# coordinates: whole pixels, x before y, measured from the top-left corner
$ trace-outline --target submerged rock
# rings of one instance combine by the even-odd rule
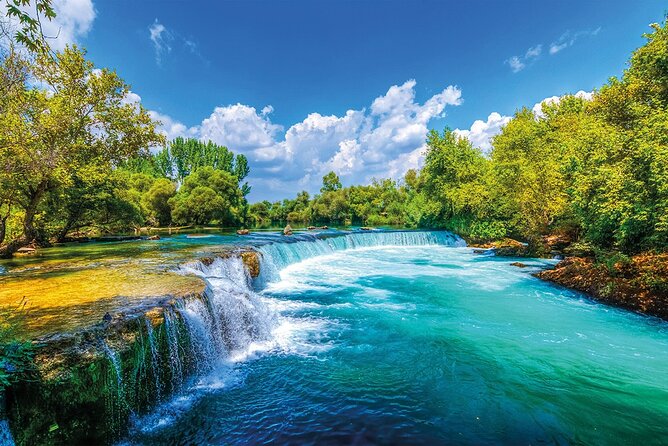
[[[514,266],[520,268],[526,268],[530,266],[521,262],[513,262],[509,265]]]

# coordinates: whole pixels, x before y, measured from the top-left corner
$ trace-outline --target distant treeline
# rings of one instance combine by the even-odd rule
[[[493,140],[491,152],[485,155],[467,140],[446,129],[442,134],[432,131],[428,137],[424,167],[418,172],[410,170],[403,181],[381,180],[369,186],[342,187],[334,172],[325,176],[320,194],[312,198],[303,191],[294,200],[256,203],[251,206],[251,215],[256,221],[277,220],[313,222],[356,222],[372,225],[395,224],[413,227],[446,228],[478,240],[513,236],[537,243],[543,235],[561,233],[603,249],[619,250],[628,253],[650,250],[665,250],[668,245],[668,29],[666,22],[653,25],[646,44],[634,52],[621,78],[612,78],[588,100],[567,95],[556,102],[543,104],[540,114],[524,107],[516,112],[512,119]]]
[[[8,39],[0,24],[0,113],[0,256],[7,256],[26,244],[44,245],[84,234],[124,231],[144,226],[191,225],[249,226],[279,222],[348,223],[450,229],[477,241],[512,236],[537,243],[543,235],[561,233],[601,248],[629,252],[666,249],[668,243],[668,32],[666,23],[653,25],[646,44],[633,53],[622,78],[612,78],[588,100],[570,95],[543,105],[540,114],[523,107],[493,140],[491,152],[486,154],[449,130],[429,133],[424,166],[420,171],[410,170],[402,181],[376,180],[370,185],[343,187],[334,171],[324,177],[320,193],[312,197],[306,192],[280,202],[247,203],[249,166],[246,158],[214,143],[180,138],[167,143],[142,105],[130,101],[130,89],[114,71],[96,69],[77,46],[53,53],[44,43],[38,27],[28,20],[16,36],[21,46]]]

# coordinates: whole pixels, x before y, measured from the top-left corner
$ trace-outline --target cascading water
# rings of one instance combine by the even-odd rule
[[[273,240],[257,249],[260,255],[260,276],[253,282],[241,259],[237,256],[216,259],[211,262],[198,261],[182,266],[181,273],[198,275],[207,283],[203,297],[188,299],[164,310],[164,331],[168,362],[161,365],[168,368],[171,384],[169,389],[172,393],[182,390],[190,373],[200,377],[213,370],[221,361],[233,363],[244,359],[256,351],[266,351],[275,348],[289,350],[293,348],[291,336],[305,327],[318,329],[318,322],[310,320],[295,320],[280,316],[280,306],[285,303],[264,297],[254,290],[253,286],[261,288],[267,282],[276,278],[279,271],[288,265],[312,257],[343,250],[379,246],[465,246],[464,240],[448,232],[377,231],[361,233],[341,233],[324,235],[302,234]],[[147,321],[147,335],[151,368],[156,370],[160,361],[155,343],[155,333]],[[160,399],[160,385],[156,384],[156,401]],[[307,344],[303,339],[295,343]]]
[[[230,367],[257,352],[278,351],[300,355],[321,351],[324,345],[322,335],[333,322],[318,318],[293,317],[289,312],[292,303],[260,294],[256,290],[279,278],[279,272],[287,266],[310,258],[340,251],[378,247],[407,246],[465,246],[465,241],[450,232],[372,231],[366,232],[314,234],[297,234],[293,236],[262,239],[263,244],[256,248],[260,262],[260,275],[253,281],[240,256],[219,257],[211,261],[196,261],[181,267],[181,273],[200,276],[206,285],[203,295],[175,302],[164,309],[164,324],[161,330],[163,350],[159,352],[157,331],[146,320],[145,351],[140,356],[149,362],[143,369],[159,370],[166,383],[161,385],[156,372],[156,395],[153,401],[160,402],[165,390],[176,395],[154,413],[134,422],[135,426],[152,424],[147,418],[158,418],[152,422],[161,424],[174,416],[173,410],[182,411],[185,403],[202,389],[218,387],[222,374],[230,373]],[[115,357],[108,353],[111,360]]]
[[[128,437],[131,444],[340,444],[507,444],[530,443],[588,444],[661,444],[668,433],[666,426],[668,387],[664,378],[668,355],[668,327],[666,323],[597,304],[576,293],[543,282],[531,275],[550,262],[524,258],[527,268],[512,266],[512,259],[474,254],[459,238],[444,232],[370,232],[335,236],[304,234],[276,239],[259,247],[261,276],[253,283],[263,291],[254,294],[237,258],[189,267],[209,282],[205,306],[191,302],[176,311],[191,337],[202,339],[194,351],[213,351],[222,358],[234,357],[234,351],[252,351],[252,344],[262,344],[281,354],[260,355],[253,363],[236,363],[227,370],[215,367],[212,374],[234,376],[224,392],[193,389],[181,393],[176,404],[139,423]],[[212,301],[225,302],[220,308]]]
[[[7,420],[0,420],[0,446],[13,446],[15,444],[8,425]]]
[[[371,231],[367,232],[357,232],[338,235],[323,238],[312,234],[301,234],[287,239],[287,243],[275,243],[264,245],[258,249],[262,256],[261,261],[260,275],[256,281],[256,285],[261,287],[278,277],[278,272],[289,265],[314,257],[333,253],[337,251],[370,247],[395,246],[428,246],[432,245],[459,247],[467,246],[465,242],[461,237],[446,231]]]

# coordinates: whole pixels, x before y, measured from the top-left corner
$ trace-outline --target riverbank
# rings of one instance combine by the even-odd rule
[[[586,249],[562,235],[544,236],[540,245],[534,246],[510,238],[484,243],[468,243],[479,254],[490,253],[500,257],[550,257],[563,258],[555,267],[533,274],[538,278],[586,294],[595,300],[605,304],[622,308],[635,312],[668,320],[668,253],[662,254],[643,253],[630,257],[619,254],[596,255],[591,249]]]
[[[611,260],[607,263],[597,262],[593,257],[568,257],[556,265],[554,269],[544,270],[534,275],[539,278],[572,289],[583,292],[600,302],[668,320],[668,254],[642,254],[618,261]]]

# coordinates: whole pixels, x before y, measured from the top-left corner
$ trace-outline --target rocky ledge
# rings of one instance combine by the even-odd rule
[[[210,309],[211,305],[203,286],[200,291],[180,295],[143,299],[128,307],[120,308],[107,314],[96,324],[70,332],[44,336],[34,341],[34,370],[17,384],[12,385],[0,399],[5,405],[0,411],[7,418],[16,445],[85,444],[105,445],[118,441],[126,433],[131,417],[146,413],[170,395],[180,390],[188,378],[202,367],[201,356],[193,350],[192,330],[181,311],[190,301]],[[215,253],[196,259],[205,264],[212,264],[217,257],[240,256],[250,277],[257,277],[260,268],[259,253],[246,249]]]

